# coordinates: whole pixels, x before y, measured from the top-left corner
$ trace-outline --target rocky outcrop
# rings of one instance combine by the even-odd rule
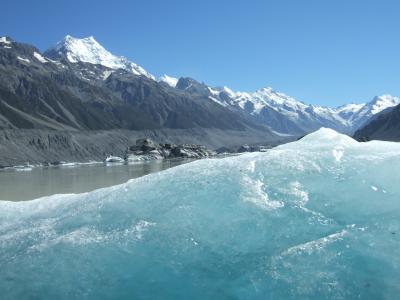
[[[187,144],[182,144],[178,145],[169,143],[157,143],[150,139],[146,138],[136,140],[136,145],[130,146],[125,155],[125,159],[129,161],[135,161],[154,160],[158,159],[179,158],[203,158],[212,156],[216,154],[215,152],[201,145]]]
[[[59,161],[74,162],[103,161],[109,155],[124,157],[129,147],[135,144],[137,139],[145,137],[162,144],[168,143],[177,145],[188,144],[196,144],[200,143],[209,149],[217,149],[223,147],[230,148],[232,153],[237,152],[238,147],[244,143],[252,145],[264,140],[264,134],[256,132],[248,135],[246,131],[240,131],[213,129],[193,128],[191,129],[168,129],[146,130],[114,130],[96,131],[92,130],[80,131],[69,131],[34,129],[18,129],[0,130],[0,166],[14,166],[28,163],[35,164],[46,164]],[[270,144],[274,145],[288,142],[288,140],[282,140]]]

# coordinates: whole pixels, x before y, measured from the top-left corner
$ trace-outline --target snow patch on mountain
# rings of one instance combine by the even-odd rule
[[[33,55],[36,59],[42,63],[46,63],[48,62],[47,59],[46,59],[39,53],[35,51],[33,54]]]
[[[174,88],[175,88],[178,81],[178,78],[172,77],[165,74],[159,78],[159,82],[164,82],[170,86]]]
[[[371,113],[374,115],[388,108],[398,105],[400,102],[400,98],[389,95],[383,95],[381,96],[375,97],[375,98],[371,104]]]
[[[140,66],[134,63],[129,61],[126,57],[113,55],[97,42],[93,36],[80,39],[68,35],[54,47],[48,50],[47,52],[56,52],[59,56],[64,57],[71,63],[83,62],[102,65],[111,69],[123,69],[137,75],[142,75],[155,80],[155,77],[149,73]]]
[[[105,80],[114,72],[111,70],[106,70],[103,72],[103,76],[102,79]]]
[[[24,62],[29,63],[30,63],[30,60],[26,58],[20,57],[22,56],[17,56],[17,59]]]
[[[11,44],[11,41],[8,40],[7,37],[0,37],[0,43],[7,44]]]
[[[351,103],[335,108],[336,112],[341,113],[347,114],[348,113],[354,113],[358,112],[361,108],[365,106],[366,103],[357,104],[353,103]]]

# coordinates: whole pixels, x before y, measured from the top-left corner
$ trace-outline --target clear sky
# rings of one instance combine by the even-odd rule
[[[31,43],[44,50],[69,34],[76,37],[94,36],[103,46],[115,54],[124,55],[158,77],[164,73],[174,76],[188,76],[215,86],[227,86],[234,90],[250,91],[269,86],[308,103],[336,106],[344,103],[369,101],[373,96],[388,93],[400,96],[400,1],[370,0],[258,0],[191,0],[148,0],[114,1],[74,0],[63,1],[47,0],[30,1],[12,0],[0,0],[0,35],[8,35],[19,41]]]

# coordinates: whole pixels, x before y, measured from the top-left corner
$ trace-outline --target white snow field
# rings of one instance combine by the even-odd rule
[[[316,299],[397,299],[400,294],[400,144],[385,142],[359,143],[330,129],[321,129],[298,141],[278,147],[263,153],[255,153],[222,159],[205,159],[132,180],[125,184],[76,195],[57,195],[25,202],[0,202],[0,287],[2,299]]]

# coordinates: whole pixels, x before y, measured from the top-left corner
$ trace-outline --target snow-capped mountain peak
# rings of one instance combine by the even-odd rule
[[[122,56],[115,56],[98,43],[93,36],[80,39],[67,35],[63,40],[59,42],[52,48],[45,52],[47,55],[53,58],[65,57],[71,63],[83,62],[102,65],[111,69],[123,69],[131,72],[137,75],[143,75],[154,80],[154,76],[149,73],[140,66],[130,61],[126,58]]]
[[[321,127],[329,127],[342,132],[351,133],[364,123],[373,115],[378,113],[387,108],[400,104],[400,98],[387,95],[376,97],[370,102],[358,104],[353,103],[334,108],[307,104],[283,93],[277,91],[270,87],[261,88],[251,93],[233,91],[227,87],[208,87],[209,94],[210,99],[225,107],[230,107],[236,111],[241,111],[255,118],[268,126],[275,132],[286,134],[308,132],[315,130]]]
[[[11,42],[7,37],[3,36],[4,37],[0,37],[0,43],[7,44],[11,44]]]
[[[387,95],[376,96],[369,104],[371,112],[374,115],[390,107],[396,106],[396,105],[400,104],[400,98],[396,97],[386,94]]]
[[[400,104],[400,98],[389,95],[375,96],[370,102],[362,104],[350,104],[337,108],[339,114],[343,117],[349,120],[352,125],[354,131],[364,125],[370,118],[384,110],[388,108],[393,107]]]
[[[340,106],[335,109],[338,113],[345,113],[343,114],[350,113],[355,113],[361,110],[366,104],[366,103],[357,104],[355,103],[351,103],[347,104]]]
[[[170,86],[174,88],[176,87],[178,80],[178,78],[172,77],[165,74],[159,78],[159,82],[164,82]]]

